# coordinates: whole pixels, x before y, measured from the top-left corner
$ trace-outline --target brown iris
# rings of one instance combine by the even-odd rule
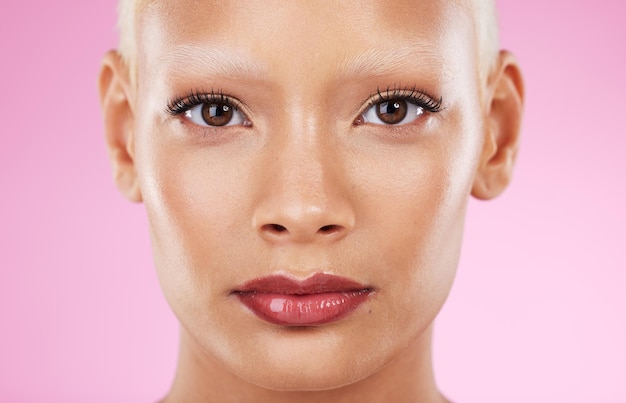
[[[209,104],[203,104],[201,112],[203,120],[210,126],[223,126],[229,123],[233,116],[233,108],[229,105],[222,103],[213,103]]]
[[[382,102],[376,105],[376,113],[382,122],[386,123],[391,125],[400,123],[407,115],[407,102],[403,100],[392,100],[390,101]]]

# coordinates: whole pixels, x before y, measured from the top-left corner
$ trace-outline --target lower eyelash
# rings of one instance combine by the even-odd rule
[[[233,103],[229,97],[223,94],[221,90],[216,93],[213,89],[209,92],[197,91],[191,91],[187,96],[175,98],[169,101],[165,109],[165,112],[171,115],[177,116],[182,114],[196,106],[202,104],[215,104],[217,103],[226,105],[238,111],[237,105]]]
[[[437,98],[429,94],[427,91],[419,89],[416,86],[403,88],[394,86],[393,87],[389,87],[385,90],[381,91],[381,89],[377,88],[376,94],[371,95],[368,104],[368,108],[379,103],[395,100],[405,100],[418,106],[429,112],[435,113],[442,110],[442,97]]]

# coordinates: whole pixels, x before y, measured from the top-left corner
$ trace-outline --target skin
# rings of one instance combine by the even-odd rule
[[[117,185],[131,201],[144,201],[149,218],[155,264],[163,292],[181,324],[181,349],[176,378],[165,401],[274,402],[360,401],[445,402],[433,379],[430,352],[432,323],[448,295],[456,272],[468,196],[488,199],[497,196],[509,182],[517,148],[523,96],[520,71],[512,56],[503,51],[485,83],[480,81],[471,15],[451,2],[342,2],[329,7],[322,1],[295,2],[251,1],[245,3],[182,0],[150,2],[138,17],[137,83],[133,85],[126,67],[115,50],[105,56],[99,84],[109,152]],[[335,274],[372,286],[376,293],[348,317],[323,326],[296,328],[273,325],[255,317],[231,292],[246,281],[280,272],[302,279],[319,272]],[[426,112],[409,123],[391,127],[361,120],[371,97],[392,88],[417,88],[442,101],[441,112]],[[164,112],[171,99],[213,89],[236,101],[246,124],[205,128],[182,116]]]

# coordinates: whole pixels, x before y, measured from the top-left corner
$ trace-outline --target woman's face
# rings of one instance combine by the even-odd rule
[[[229,371],[253,383],[275,389],[325,389],[352,383],[380,370],[420,338],[429,327],[449,292],[458,260],[465,209],[482,145],[482,127],[472,19],[451,2],[272,1],[220,2],[181,0],[151,2],[141,13],[138,26],[138,85],[134,100],[134,153],[141,191],[149,216],[157,271],[164,293],[195,351],[217,360]],[[288,287],[272,282],[276,275],[296,281]],[[315,284],[308,288],[297,282],[306,280]],[[326,290],[318,283],[338,283]],[[320,302],[339,307],[328,310]],[[320,273],[337,277],[321,279]],[[359,286],[346,285],[348,279]]]

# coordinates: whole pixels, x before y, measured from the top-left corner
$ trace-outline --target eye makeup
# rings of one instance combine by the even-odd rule
[[[441,97],[436,97],[421,89],[418,89],[417,86],[407,87],[399,87],[395,85],[393,87],[389,87],[385,90],[381,90],[379,86],[375,93],[371,95],[367,101],[365,101],[365,109],[381,103],[393,101],[405,101],[413,104],[431,113],[436,113],[442,110],[443,101]]]
[[[426,113],[436,113],[442,110],[442,97],[437,98],[424,90],[419,89],[415,86],[411,87],[400,87],[395,85],[382,91],[379,86],[375,93],[370,96],[364,103],[366,104],[354,122],[355,126],[370,124],[378,126],[383,126],[394,127],[407,125],[420,118]]]
[[[364,105],[354,122],[355,126],[370,123],[377,125],[390,126],[400,126],[410,123],[427,112],[432,113],[440,112],[443,108],[443,102],[442,97],[437,97],[416,86],[406,87],[394,85],[383,90],[379,87],[363,103]],[[237,100],[224,94],[221,89],[217,91],[211,88],[211,91],[197,90],[191,90],[186,96],[173,98],[168,103],[164,111],[170,115],[176,116],[184,115],[188,120],[200,126],[220,127],[235,124],[242,124],[246,126],[251,126],[251,122],[238,110],[241,103]],[[238,119],[233,120],[229,116],[237,113]],[[405,115],[408,111],[412,112],[409,116]]]
[[[204,104],[213,104],[226,106],[235,110],[238,110],[240,103],[227,95],[223,94],[222,90],[215,91],[212,88],[210,92],[192,90],[187,96],[174,98],[169,101],[165,109],[165,112],[171,115],[176,116],[183,114],[196,106]]]

